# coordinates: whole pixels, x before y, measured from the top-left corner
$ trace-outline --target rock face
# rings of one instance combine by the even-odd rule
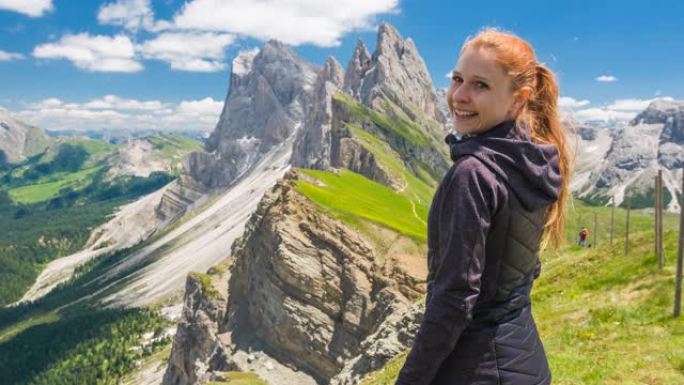
[[[421,300],[413,304],[405,312],[398,312],[387,318],[373,334],[363,341],[360,354],[352,359],[346,362],[345,367],[330,381],[330,385],[356,385],[366,374],[380,369],[392,359],[411,348],[423,317],[425,309],[425,302]]]
[[[356,47],[348,65],[344,80],[344,91],[348,93],[358,100],[361,100],[362,98],[359,92],[361,89],[362,81],[366,73],[370,68],[372,64],[370,54],[362,41],[358,39]]]
[[[220,367],[243,368],[247,364],[239,358],[247,352],[264,351],[271,361],[270,367],[281,366],[285,375],[294,375],[285,371],[289,366],[319,384],[326,383],[343,369],[347,361],[361,355],[365,340],[378,331],[382,323],[392,315],[403,314],[425,291],[425,269],[407,269],[394,254],[381,255],[367,238],[325,214],[296,190],[297,179],[307,178],[291,169],[261,201],[257,210],[250,219],[243,237],[233,245],[227,292],[227,312],[224,318],[195,311],[184,311],[184,320],[179,326],[164,385],[194,384],[202,376]],[[186,310],[203,301],[195,298],[197,288],[189,284],[186,294]],[[297,384],[302,382],[276,377],[272,384]],[[360,364],[349,372],[358,373],[375,365]],[[267,369],[260,377],[269,376]],[[380,339],[376,333],[374,340]]]
[[[660,99],[651,103],[646,110],[642,112],[633,119],[630,125],[645,124],[663,124],[664,126],[660,138],[660,143],[672,142],[678,144],[684,144],[684,101],[676,100]]]
[[[7,163],[15,164],[24,161],[27,157],[41,152],[47,148],[52,141],[45,133],[42,129],[27,124],[15,118],[6,110],[0,109],[0,165]]]
[[[155,210],[155,214],[162,220],[169,221],[185,213],[190,205],[199,201],[209,193],[209,189],[203,184],[195,180],[192,176],[185,174],[180,174],[178,178],[169,185]]]
[[[580,197],[592,199],[607,204],[612,197],[618,205],[623,203],[628,195],[633,198],[632,207],[652,207],[654,198],[654,178],[660,168],[663,172],[665,195],[665,206],[667,211],[674,212],[681,210],[675,197],[681,193],[681,169],[684,165],[684,101],[661,99],[653,102],[628,124],[614,127],[602,127],[580,126],[577,130],[579,137],[577,172],[571,186],[572,191]]]
[[[229,92],[219,121],[216,128],[206,142],[205,151],[192,153],[188,160],[188,173],[209,187],[227,186],[253,166],[272,146],[281,143],[303,124],[311,104],[313,89],[317,71],[316,67],[298,57],[292,49],[279,42],[271,40],[258,53],[251,51],[242,53],[234,60]]]
[[[264,200],[248,226],[244,244],[236,250],[229,291],[230,295],[229,303],[231,330],[250,330],[272,350],[277,357],[310,373],[319,381],[326,382],[342,368],[346,360],[358,354],[362,341],[377,328],[387,315],[405,308],[409,300],[402,293],[400,286],[408,285],[416,297],[420,295],[421,277],[416,277],[412,280],[394,280],[399,276],[393,272],[391,258],[382,266],[373,245],[364,237],[324,214],[304,197],[295,191],[296,173],[290,172]]]
[[[341,90],[344,80],[344,71],[341,66],[333,57],[328,57],[322,70],[318,75],[314,88],[312,103],[303,129],[296,140],[291,162],[294,166],[320,169],[324,169],[330,166],[330,157],[332,114],[332,97]]]
[[[222,343],[219,334],[219,327],[223,322],[226,310],[226,293],[212,285],[221,283],[226,277],[222,275],[215,276],[190,274],[186,280],[185,294],[181,320],[177,326],[172,351],[169,358],[167,369],[164,375],[163,384],[171,385],[192,384],[204,382],[209,379],[208,371],[225,371],[233,369],[228,363],[226,348]]]

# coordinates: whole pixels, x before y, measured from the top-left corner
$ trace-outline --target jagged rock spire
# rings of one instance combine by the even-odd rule
[[[360,100],[359,91],[361,87],[361,82],[366,73],[371,66],[371,58],[370,54],[362,41],[358,40],[353,54],[348,64],[347,71],[344,80],[344,91]]]

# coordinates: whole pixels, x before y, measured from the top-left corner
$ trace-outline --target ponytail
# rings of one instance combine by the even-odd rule
[[[561,187],[558,200],[549,207],[544,228],[545,232],[541,245],[541,250],[545,249],[549,243],[556,250],[564,245],[565,214],[564,210],[570,196],[569,189],[569,184],[574,166],[574,156],[571,160],[571,153],[568,145],[565,126],[561,120],[559,115],[557,102],[559,97],[559,89],[554,75],[544,64],[536,63],[533,68],[534,74],[534,88],[522,113],[518,115],[518,123],[525,122],[530,128],[531,140],[540,143],[553,144],[559,151],[559,165],[561,177]]]

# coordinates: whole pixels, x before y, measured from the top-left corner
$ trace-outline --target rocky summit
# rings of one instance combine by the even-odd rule
[[[627,124],[608,127],[581,126],[577,128],[578,136],[577,164],[576,173],[572,183],[572,190],[577,196],[605,204],[613,201],[617,204],[625,204],[627,197],[630,197],[632,207],[653,207],[654,198],[654,178],[658,169],[662,170],[664,183],[664,206],[667,211],[673,212],[680,211],[680,206],[676,198],[681,192],[681,169],[684,165],[684,101],[665,99],[657,99]]]
[[[229,92],[219,121],[216,128],[206,142],[205,151],[191,154],[188,160],[188,173],[208,186],[213,187],[229,185],[253,166],[266,153],[274,146],[281,143],[303,125],[310,108],[318,68],[298,57],[290,47],[272,39],[258,53],[251,51],[244,52],[234,59]]]

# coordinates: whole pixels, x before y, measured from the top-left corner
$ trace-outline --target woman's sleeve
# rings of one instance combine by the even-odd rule
[[[396,385],[415,385],[428,384],[432,381],[445,358],[452,352],[461,334],[472,318],[472,310],[480,293],[481,277],[484,270],[485,256],[485,243],[490,226],[491,219],[498,206],[496,190],[498,182],[493,173],[476,158],[469,156],[460,159],[455,165],[451,179],[444,193],[438,198],[438,247],[433,257],[431,293],[427,302],[423,320],[417,333],[413,346],[397,379]]]

